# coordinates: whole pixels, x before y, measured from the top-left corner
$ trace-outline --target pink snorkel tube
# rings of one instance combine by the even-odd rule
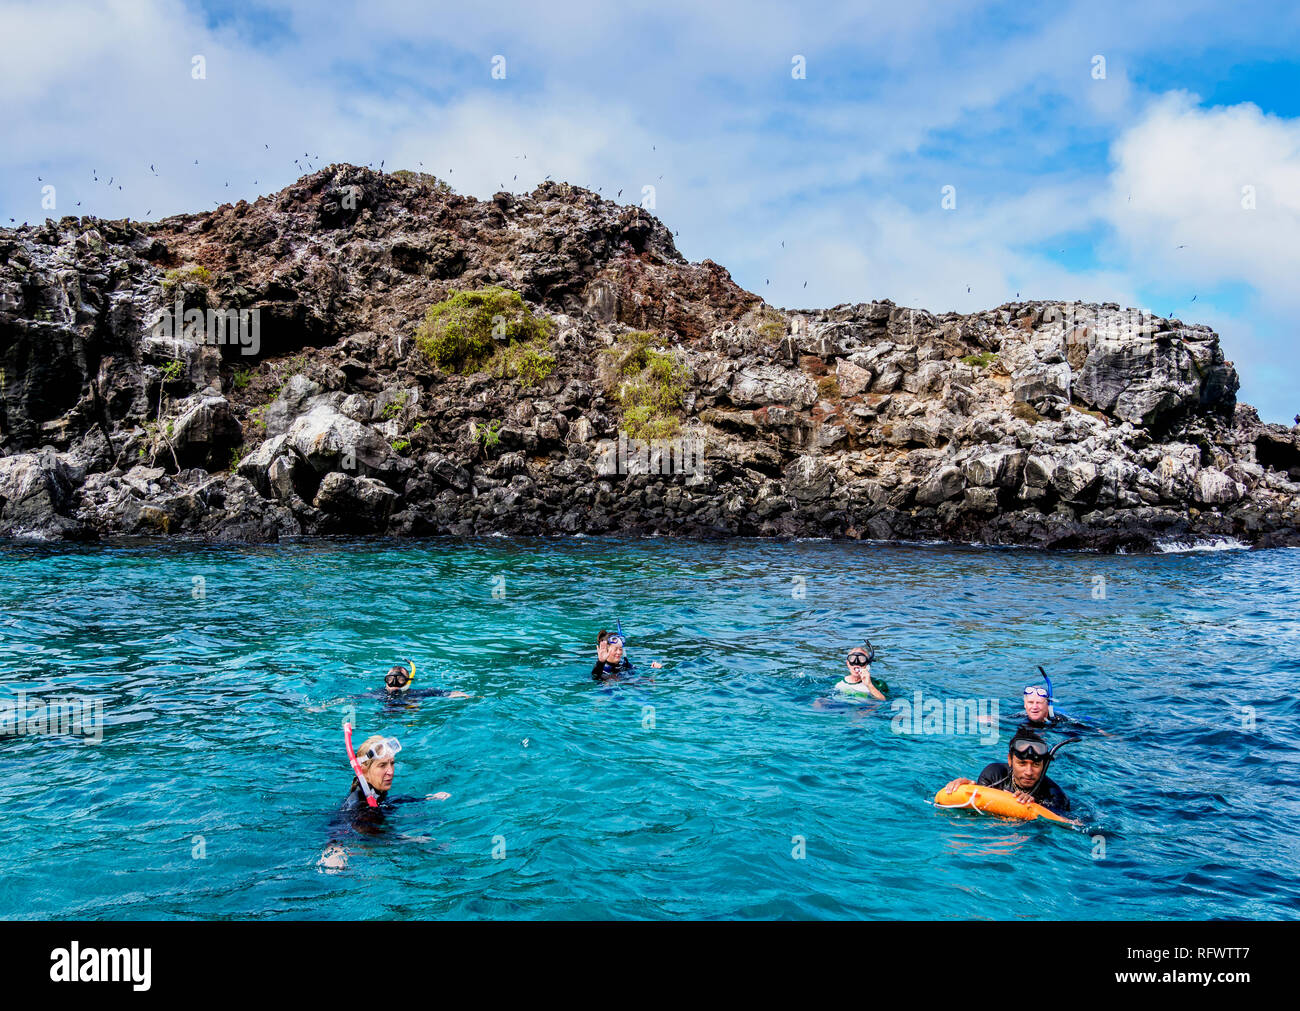
[[[350,723],[344,722],[343,727],[346,751],[351,765],[355,772],[361,788],[370,807],[376,808],[378,804],[375,792],[367,781],[363,770],[355,754],[352,743],[352,728]]]

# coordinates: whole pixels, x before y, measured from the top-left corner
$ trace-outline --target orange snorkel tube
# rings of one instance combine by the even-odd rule
[[[350,762],[369,806],[375,809],[378,805],[376,794],[366,779],[364,771],[355,754],[352,743],[352,728],[350,723],[344,722],[343,726],[346,751]]]

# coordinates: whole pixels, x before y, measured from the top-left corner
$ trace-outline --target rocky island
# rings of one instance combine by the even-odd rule
[[[0,232],[0,536],[84,540],[147,535],[248,542],[314,535],[637,534],[937,540],[1111,551],[1228,537],[1259,547],[1300,544],[1300,436],[1237,402],[1238,376],[1210,328],[1115,306],[1023,301],[972,314],[939,314],[878,301],[817,310],[779,310],[738,286],[718,263],[685,261],[666,226],[649,212],[561,182],[478,202],[428,175],[333,165],[271,195],[151,223],[71,217]],[[651,448],[611,456],[621,434]]]

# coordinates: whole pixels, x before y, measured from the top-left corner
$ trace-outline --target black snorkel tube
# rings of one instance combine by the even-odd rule
[[[1076,735],[1072,735],[1059,742],[1050,748],[1046,756],[1046,763],[1044,767],[1044,775],[1047,767],[1055,757],[1056,753],[1063,747],[1069,744],[1075,743],[1083,739]]]

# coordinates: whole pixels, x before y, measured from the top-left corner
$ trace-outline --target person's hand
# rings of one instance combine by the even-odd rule
[[[438,792],[426,796],[425,800],[438,800],[440,801],[448,799],[451,795],[446,792]]]
[[[451,691],[447,697],[454,698],[470,698],[471,696],[467,693],[459,691]]]
[[[653,668],[660,668],[663,666],[661,662],[654,661],[649,665]]]
[[[1017,800],[1023,804],[1029,804],[1034,803],[1034,798],[1024,790],[1016,789],[1013,794]]]
[[[963,778],[957,778],[948,783],[945,788],[946,792],[950,794],[958,787],[972,783],[971,779]]]

